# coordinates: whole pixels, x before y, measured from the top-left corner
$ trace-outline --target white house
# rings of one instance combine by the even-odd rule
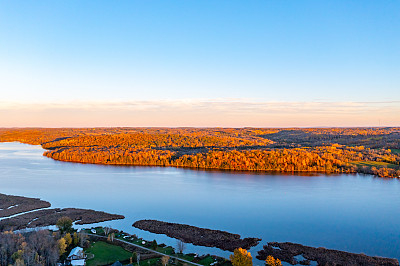
[[[71,250],[70,254],[68,255],[67,260],[69,260],[71,264],[71,265],[78,266],[84,266],[85,264],[85,260],[86,256],[84,253],[83,248],[79,247],[75,247],[75,248]]]
[[[81,259],[77,260],[71,260],[71,265],[74,266],[83,266],[87,265],[85,263],[85,259]]]

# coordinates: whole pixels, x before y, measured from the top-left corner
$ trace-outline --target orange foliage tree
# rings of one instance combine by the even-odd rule
[[[251,266],[253,265],[252,261],[252,257],[250,253],[246,249],[238,248],[234,250],[234,254],[230,255],[230,260],[233,266]]]

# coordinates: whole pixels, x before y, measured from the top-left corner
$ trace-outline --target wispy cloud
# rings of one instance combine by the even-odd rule
[[[124,101],[115,101],[105,102],[97,101],[85,102],[43,103],[22,103],[0,102],[0,127],[7,127],[39,126],[56,127],[66,126],[70,127],[101,126],[215,126],[232,127],[253,126],[257,127],[328,126],[400,126],[400,101],[371,102],[264,102],[248,99],[204,99],[200,100],[187,99],[183,100]]]

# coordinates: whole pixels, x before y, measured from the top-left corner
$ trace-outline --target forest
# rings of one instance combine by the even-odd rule
[[[298,172],[321,173],[365,173],[387,178],[398,178],[400,174],[400,128],[390,128],[53,128],[34,128],[0,129],[0,142],[16,141],[29,144],[41,145],[45,149],[44,156],[62,161],[97,164],[187,167],[201,169],[215,169],[239,171]]]

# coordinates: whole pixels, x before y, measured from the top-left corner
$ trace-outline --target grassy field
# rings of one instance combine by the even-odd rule
[[[391,149],[392,153],[399,154],[400,154],[400,149]]]
[[[210,265],[210,264],[215,262],[215,261],[211,256],[207,256],[207,257],[199,261],[198,263],[204,265]]]
[[[116,261],[121,261],[128,260],[132,255],[131,253],[125,250],[118,246],[112,245],[106,242],[99,241],[93,244],[86,252],[94,255],[94,258],[87,260],[87,265],[89,266],[110,264]],[[156,247],[156,251],[167,255],[172,255],[184,259],[188,261],[195,261],[195,254],[192,253],[188,254],[175,254],[173,247],[164,245],[160,245]],[[142,244],[143,239],[139,238],[127,237],[123,237],[127,235],[124,233],[116,233],[115,238],[141,246],[153,249],[152,245],[152,241],[145,241],[145,244]],[[155,259],[143,260],[140,261],[140,266],[160,265],[160,258],[153,258]],[[199,261],[198,263],[203,265],[208,266],[216,260],[211,256],[209,255]],[[104,229],[100,227],[95,228],[97,235],[104,235]],[[91,230],[86,228],[84,232],[92,234]]]
[[[377,167],[384,167],[396,169],[398,167],[397,165],[384,162],[368,161],[364,162],[360,161],[356,162],[352,162],[358,166],[362,166]]]
[[[120,261],[129,259],[132,255],[132,253],[125,250],[121,247],[109,244],[105,242],[99,242],[92,244],[91,247],[85,252],[89,253],[94,254],[94,258],[89,260],[87,260],[87,266],[93,266],[111,264],[118,260]]]

